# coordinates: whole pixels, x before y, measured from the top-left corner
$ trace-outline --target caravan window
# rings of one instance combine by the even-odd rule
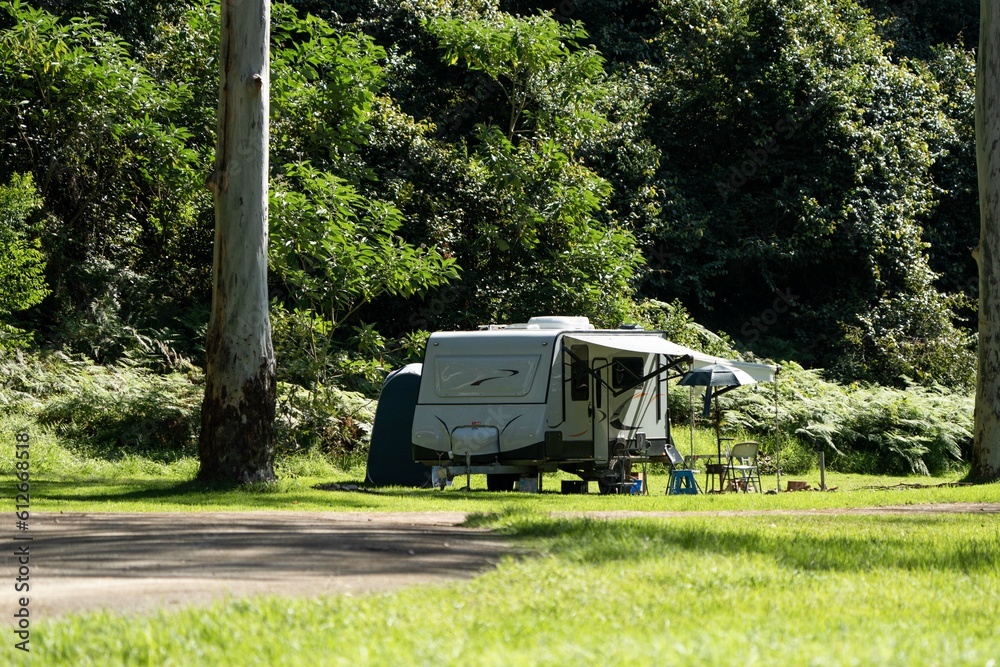
[[[435,367],[436,393],[442,397],[523,397],[529,393],[540,362],[540,355],[453,355],[451,356],[440,356],[435,359]]]
[[[589,398],[589,390],[591,377],[589,371],[589,348],[585,345],[575,345],[570,348],[573,356],[571,358],[571,375],[570,380],[571,388],[570,392],[571,400],[576,401],[587,401]]]
[[[643,357],[617,357],[613,359],[612,368],[612,384],[615,389],[626,389],[637,385],[643,376]]]

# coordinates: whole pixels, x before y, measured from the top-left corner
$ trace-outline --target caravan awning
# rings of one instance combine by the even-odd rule
[[[658,335],[627,332],[620,334],[598,333],[581,333],[565,334],[564,340],[572,343],[595,345],[612,349],[648,354],[662,354],[674,357],[690,357],[694,368],[720,363],[738,368],[746,372],[758,382],[773,382],[777,371],[776,367],[771,365],[723,359],[702,353],[669,341]]]
[[[630,332],[619,335],[614,334],[580,333],[567,334],[564,340],[574,343],[595,345],[618,350],[649,354],[662,354],[675,357],[691,356],[697,353],[680,345],[671,342],[655,334],[639,334]]]

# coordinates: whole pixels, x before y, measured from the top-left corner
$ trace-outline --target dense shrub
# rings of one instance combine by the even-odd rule
[[[351,459],[361,457],[367,454],[376,403],[362,394],[320,385],[313,392],[295,384],[279,383],[275,435],[277,452],[281,455],[309,452],[318,453],[340,459]]]
[[[13,174],[9,184],[0,183],[0,348],[11,348],[26,345],[32,338],[31,334],[7,322],[11,314],[28,308],[41,302],[47,292],[43,272],[45,261],[37,238],[38,226],[31,224],[32,213],[41,206],[41,200],[38,196],[31,175]]]
[[[41,357],[4,359],[5,380],[2,388],[4,401],[9,409],[33,413],[40,423],[53,426],[57,434],[75,445],[96,455],[113,458],[128,452],[141,452],[169,457],[194,453],[203,390],[198,384],[198,372],[159,374],[127,360],[114,365],[98,365],[86,358],[55,353]]]
[[[0,357],[0,412],[24,414],[53,430],[59,438],[76,450],[93,457],[118,460],[133,453],[164,460],[196,456],[204,378],[200,370],[189,366],[186,371],[158,372],[127,359],[114,364],[98,365],[89,358],[56,353],[41,355],[8,354]],[[313,392],[292,383],[279,382],[275,442],[279,458],[306,452],[340,460],[366,455],[374,413],[374,402],[363,395],[321,385]]]
[[[782,364],[776,387],[733,391],[721,399],[733,422],[750,432],[766,432],[773,427],[775,389],[779,400],[778,417],[783,432],[793,435],[807,447],[822,446],[826,448],[830,468],[847,472],[936,474],[957,467],[971,444],[973,401],[971,394],[935,386],[929,387],[914,385],[901,389],[859,384],[843,385],[823,380],[819,371],[808,371],[793,363]]]
[[[803,474],[813,469],[817,463],[817,454],[797,437],[791,434],[782,434],[780,442],[780,453],[775,449],[773,441],[765,439],[762,443],[762,453],[766,460],[762,462],[761,469],[762,474],[771,474],[775,472],[780,464],[781,474]]]

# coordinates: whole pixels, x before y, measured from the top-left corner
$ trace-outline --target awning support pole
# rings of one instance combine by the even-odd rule
[[[773,385],[774,391],[774,405],[775,415],[774,419],[775,425],[775,440],[776,462],[776,476],[777,492],[781,492],[780,483],[780,456],[781,452],[780,443],[779,408],[778,381],[778,373],[776,373]]]

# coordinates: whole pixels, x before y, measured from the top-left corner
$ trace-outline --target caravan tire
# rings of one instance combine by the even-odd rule
[[[513,491],[520,476],[517,472],[510,474],[506,473],[502,474],[499,473],[495,474],[487,474],[487,491]]]
[[[603,495],[619,493],[624,482],[629,476],[631,472],[632,462],[629,458],[613,458],[608,468],[598,479],[598,484],[599,492]]]

